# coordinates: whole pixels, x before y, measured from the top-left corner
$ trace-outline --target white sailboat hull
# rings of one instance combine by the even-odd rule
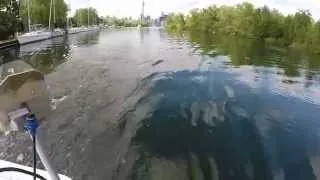
[[[101,29],[97,26],[90,26],[89,28],[88,26],[88,31],[97,31]]]
[[[17,37],[18,40],[20,45],[31,43],[33,42],[45,40],[51,38],[52,35],[51,32],[46,32],[38,31],[36,32],[32,32],[21,35]]]
[[[76,34],[81,32],[96,31],[100,29],[99,27],[93,26],[91,27],[81,27],[71,28],[68,30],[68,34]]]
[[[68,30],[68,34],[74,34],[78,33],[83,32],[83,28],[69,28]]]
[[[52,33],[52,38],[57,37],[63,36],[65,33],[66,32],[62,29],[54,29]]]
[[[0,175],[0,180],[25,180],[32,179],[33,177],[29,175],[22,173],[13,171],[10,171],[6,172],[1,172]],[[22,169],[31,172],[33,172],[33,168],[31,167],[25,166],[18,164],[2,160],[0,160],[0,168],[4,168],[11,167]],[[49,177],[47,172],[44,170],[37,169],[37,174],[38,174],[49,180],[50,180],[50,177]],[[62,175],[59,174],[60,180],[72,180],[69,177]]]

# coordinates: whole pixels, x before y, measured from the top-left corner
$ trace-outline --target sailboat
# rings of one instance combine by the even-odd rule
[[[47,39],[51,38],[51,34],[50,32],[45,30],[41,25],[35,25],[31,26],[30,13],[30,5],[29,0],[27,0],[28,21],[28,32],[17,36],[18,41],[20,45],[26,44],[30,43]]]
[[[76,34],[84,31],[84,28],[80,27],[70,27],[69,29],[69,16],[67,20],[68,21],[67,24],[68,30],[68,34]],[[71,6],[71,4],[69,1],[69,6]],[[68,15],[70,10],[70,8],[68,11]],[[80,17],[80,23],[81,21],[81,15]]]
[[[90,27],[90,8],[88,5],[88,9],[87,12],[88,10],[87,19],[87,26],[85,30],[86,31],[94,31],[99,30],[99,27],[95,25],[91,25]],[[92,21],[92,22],[96,23],[93,21]]]
[[[40,29],[38,30],[34,30],[27,33],[22,34],[17,37],[19,44],[22,45],[39,41],[45,40],[51,38],[51,32],[49,32],[45,30]]]
[[[51,16],[52,6],[53,8],[53,23],[55,27],[56,23],[56,11],[55,0],[51,0],[50,7],[49,23],[49,29],[52,29],[50,28],[51,26]],[[54,27],[52,31],[52,38],[62,36],[66,33],[65,32],[64,30],[60,28],[56,28]]]
[[[88,3],[88,7],[87,22],[87,26],[75,27],[68,28],[68,34],[76,34],[81,32],[96,31],[100,30],[100,27],[96,25],[90,26],[90,7]],[[82,20],[81,15],[80,13],[80,23],[78,24],[81,24]],[[97,22],[96,19],[94,20],[95,24]]]

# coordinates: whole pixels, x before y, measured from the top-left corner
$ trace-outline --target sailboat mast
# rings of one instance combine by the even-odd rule
[[[55,26],[56,22],[56,13],[55,0],[53,0],[53,5],[54,13],[53,11],[54,16],[53,18],[54,20],[53,19],[54,25]],[[55,28],[55,27],[54,27],[54,28]]]
[[[50,5],[49,18],[49,26],[48,24],[49,27],[49,31],[51,28],[51,20],[52,8],[53,0],[51,0]]]
[[[70,18],[70,13],[71,5],[70,0],[68,0],[68,5],[67,18],[67,29],[69,29],[69,26],[73,26],[70,24],[70,20],[69,16]]]
[[[79,12],[79,25],[82,26],[82,13]]]
[[[32,31],[31,30],[31,26],[30,28],[31,24],[30,20],[31,22],[30,17],[30,4],[29,0],[27,0],[27,4],[28,18],[28,32]]]
[[[144,0],[142,2],[141,16],[141,20],[140,18],[141,22],[141,24],[143,24],[144,18],[144,10],[145,4]]]
[[[88,7],[88,21],[87,19],[88,23],[88,28],[89,26],[89,20],[90,14],[89,16],[90,10],[89,5]]]

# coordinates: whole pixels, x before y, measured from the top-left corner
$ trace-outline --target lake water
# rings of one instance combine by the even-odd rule
[[[311,180],[320,178],[320,57],[296,50],[287,50],[267,45],[252,40],[221,37],[217,38],[193,36],[188,38],[173,37],[158,29],[123,29],[84,33],[28,45],[2,52],[2,63],[18,59],[22,59],[45,74],[51,98],[52,112],[44,126],[41,134],[48,152],[58,171],[76,179],[193,179],[216,180],[242,179]],[[1,137],[0,158],[31,165],[31,141],[22,133]],[[22,153],[24,160],[15,158]]]

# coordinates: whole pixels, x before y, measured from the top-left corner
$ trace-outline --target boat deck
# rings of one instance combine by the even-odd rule
[[[7,179],[14,180],[21,180],[32,179],[32,176],[30,175],[19,172],[14,171],[2,172],[0,171],[0,180],[9,180]],[[3,168],[7,168],[10,167],[22,169],[31,172],[33,172],[33,168],[10,162],[6,161],[0,160],[0,170]],[[46,179],[50,180],[50,179],[47,172],[45,170],[37,169],[37,173]],[[69,177],[59,174],[60,180],[72,180]]]

